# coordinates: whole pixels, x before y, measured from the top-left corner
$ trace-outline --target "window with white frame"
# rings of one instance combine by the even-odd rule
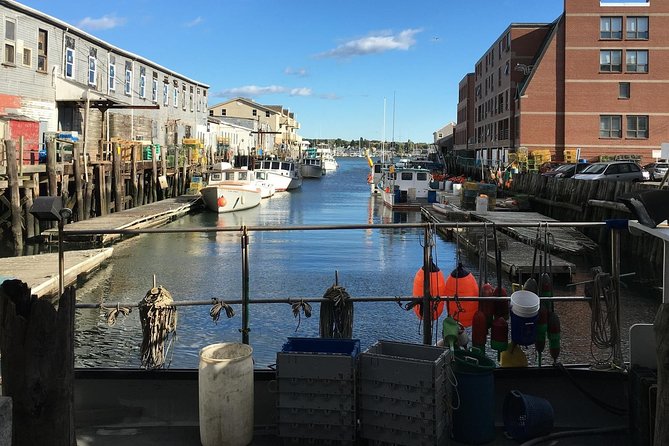
[[[116,74],[116,67],[115,63],[110,63],[109,66],[108,84],[108,88],[109,92],[115,92]]]
[[[196,91],[197,99],[196,98],[197,106],[197,112],[200,112],[201,110],[201,101],[200,90],[198,87]]]
[[[155,78],[153,78],[152,81],[152,94],[151,99],[154,103],[158,101],[157,96],[158,84],[158,80]]]
[[[164,106],[168,106],[169,104],[169,87],[167,83],[164,83],[163,86],[163,102]]]
[[[626,72],[648,73],[648,50],[626,50]]]
[[[621,138],[622,136],[621,122],[622,118],[618,115],[600,115],[600,138]]]
[[[11,19],[6,19],[5,22],[4,45],[4,52],[3,63],[10,65],[16,65],[16,21]]]
[[[173,106],[176,108],[178,108],[178,99],[179,93],[178,86],[175,85],[173,91]]]
[[[66,48],[65,61],[65,78],[73,79],[75,75],[75,50],[72,48]]]
[[[95,57],[89,55],[88,60],[88,84],[92,86],[96,86],[97,72],[97,62]]]
[[[600,39],[622,40],[622,17],[600,17]]]
[[[39,28],[38,33],[38,40],[37,67],[37,71],[43,72],[43,73],[47,71],[47,65],[48,43],[48,31]]]
[[[129,96],[133,95],[132,94],[132,70],[126,68],[125,72],[125,76],[124,93]]]
[[[622,72],[622,50],[600,50],[600,72]]]
[[[23,49],[22,60],[22,64],[26,67],[31,67],[32,65],[32,49],[24,47]]]
[[[626,137],[636,139],[647,139],[649,134],[648,125],[648,116],[627,116],[627,122]]]
[[[145,98],[146,96],[146,75],[143,73],[140,74],[139,93],[139,97],[141,98]]]
[[[649,36],[649,26],[648,17],[627,17],[626,22],[626,38],[632,40],[648,40]]]

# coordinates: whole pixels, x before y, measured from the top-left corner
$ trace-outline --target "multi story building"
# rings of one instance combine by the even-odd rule
[[[454,141],[454,150],[459,153],[463,153],[468,152],[470,143],[474,143],[474,137],[475,109],[475,73],[467,73],[459,83],[459,89],[457,111],[457,123],[455,128]]]
[[[669,98],[669,63],[664,53],[669,45],[669,1],[651,0],[644,2],[618,2],[594,0],[564,0],[564,13],[551,24],[511,24],[475,65],[475,148],[478,158],[492,164],[505,161],[507,152],[522,148],[550,151],[553,159],[562,160],[566,149],[578,151],[581,157],[592,160],[602,156],[629,157],[649,161],[664,142],[669,140],[669,114],[666,109]],[[466,123],[459,118],[458,124],[461,128]],[[463,144],[456,136],[458,149]]]
[[[0,116],[4,115],[7,122],[15,118],[33,121],[35,130],[30,140],[37,145],[43,143],[48,132],[78,132],[90,154],[99,154],[104,142],[112,138],[149,140],[162,145],[180,144],[183,138],[202,138],[206,130],[208,85],[187,77],[140,56],[109,44],[65,22],[11,0],[0,0],[0,34],[3,38],[0,59]]]

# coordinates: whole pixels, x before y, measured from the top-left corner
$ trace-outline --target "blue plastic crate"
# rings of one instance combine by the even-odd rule
[[[357,339],[345,339],[315,338],[289,337],[287,342],[282,346],[282,352],[320,353],[329,354],[341,354],[348,355],[354,358],[360,353],[360,341]]]

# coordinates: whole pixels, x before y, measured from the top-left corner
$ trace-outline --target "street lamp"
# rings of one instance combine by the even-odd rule
[[[59,298],[61,298],[64,292],[64,263],[63,236],[64,222],[72,216],[72,209],[62,207],[62,197],[58,196],[43,196],[35,198],[29,212],[33,215],[40,221],[58,221],[58,257],[59,279]]]

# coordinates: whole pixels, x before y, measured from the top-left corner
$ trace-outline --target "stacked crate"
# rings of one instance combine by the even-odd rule
[[[448,442],[450,424],[449,419],[450,386],[447,378],[450,365],[450,351],[438,347],[387,341],[379,341],[368,350],[360,355],[359,366],[358,399],[358,413],[360,421],[361,437],[367,439],[369,444],[378,445],[386,444],[427,446],[442,445]]]
[[[285,444],[298,445],[354,445],[356,438],[357,421],[355,392],[356,388],[356,373],[355,362],[360,350],[359,340],[344,339],[288,338],[288,342],[283,347],[282,352],[277,353],[278,411],[278,425],[279,435]]]
[[[564,151],[564,161],[567,163],[575,163],[578,161],[577,158],[577,150],[573,149],[567,149],[565,150]]]

